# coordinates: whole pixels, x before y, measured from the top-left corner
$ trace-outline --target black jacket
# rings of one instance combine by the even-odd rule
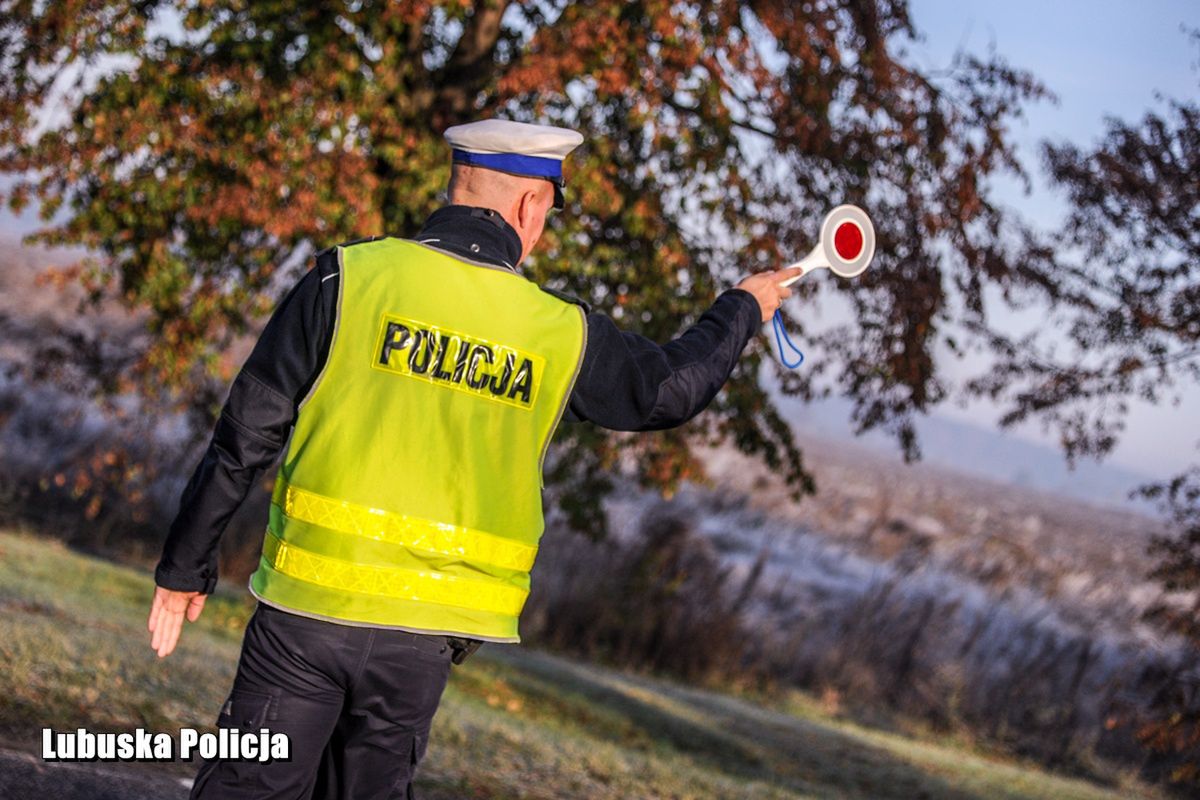
[[[155,576],[157,585],[174,590],[212,592],[217,581],[217,543],[233,513],[285,445],[301,402],[324,365],[332,335],[339,282],[334,248],[318,253],[315,265],[280,302],[232,386],[209,445],[183,493],[178,514],[172,523]],[[570,422],[589,421],[608,429],[634,431],[664,429],[682,424],[705,408],[723,385],[761,321],[758,303],[749,292],[732,288],[722,294],[702,317],[679,337],[662,346],[635,334],[620,331],[609,317],[597,312],[587,312],[587,342],[580,370],[563,419]],[[514,269],[522,250],[517,232],[494,211],[463,206],[447,206],[433,213],[415,239],[454,254]]]

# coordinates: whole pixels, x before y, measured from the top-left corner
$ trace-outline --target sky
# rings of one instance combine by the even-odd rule
[[[1014,66],[1030,70],[1057,96],[1057,102],[1034,104],[1012,131],[1035,184],[1028,196],[1015,180],[996,183],[997,198],[1026,216],[1052,226],[1066,208],[1061,197],[1040,179],[1037,144],[1043,139],[1068,140],[1082,146],[1095,145],[1102,137],[1107,116],[1136,121],[1148,110],[1166,108],[1156,96],[1194,100],[1200,92],[1200,49],[1181,28],[1200,29],[1200,3],[1195,0],[1147,0],[1137,3],[1108,0],[1006,0],[911,0],[911,17],[923,40],[910,46],[919,65],[933,68],[946,67],[957,49],[982,54],[992,48]],[[1191,389],[1178,408],[1134,405],[1120,444],[1108,459],[1113,463],[1158,477],[1200,459],[1200,390]],[[994,424],[999,412],[984,402],[963,409],[947,406],[941,413],[987,426]],[[1017,435],[1053,445],[1052,437],[1033,425],[1020,430]]]
[[[1059,98],[1031,106],[1012,132],[1034,180],[1034,190],[1027,196],[1016,181],[1002,180],[995,185],[996,197],[1028,218],[1041,219],[1050,227],[1065,209],[1061,198],[1040,180],[1037,145],[1042,139],[1068,140],[1084,146],[1098,142],[1108,115],[1136,121],[1148,109],[1165,107],[1155,93],[1179,99],[1194,99],[1200,87],[1200,49],[1181,28],[1200,28],[1200,3],[1195,0],[1147,0],[1137,3],[1108,0],[1006,0],[911,0],[911,18],[923,38],[907,46],[919,65],[934,69],[948,66],[956,49],[982,54],[992,48],[1012,64],[1032,71]],[[1200,459],[1200,389],[1192,389],[1178,408],[1134,405],[1122,440],[1108,461],[1153,476],[1171,474]],[[993,428],[1000,411],[980,401],[967,407],[945,406],[937,413]],[[0,234],[21,234],[39,225],[31,208],[19,218],[0,211]],[[1053,436],[1034,424],[1015,430],[1014,435],[1054,446]],[[949,364],[950,376],[965,368]]]

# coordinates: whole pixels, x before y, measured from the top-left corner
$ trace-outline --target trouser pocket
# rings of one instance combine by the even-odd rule
[[[403,788],[405,800],[416,800],[416,795],[413,783],[419,762],[423,759],[429,739],[429,729],[423,731],[415,732],[411,735],[410,757],[407,774],[401,777],[393,786],[393,791]]]
[[[223,800],[244,797],[257,797],[267,793],[263,773],[264,766],[254,761],[243,761],[208,758],[201,765],[190,794],[191,800],[207,800],[214,797]],[[217,727],[253,732],[269,726],[269,722],[277,717],[278,698],[272,693],[234,689],[223,705],[217,720]]]
[[[255,731],[268,726],[268,722],[277,719],[278,699],[277,693],[272,693],[234,689],[223,706],[217,721],[218,727]]]

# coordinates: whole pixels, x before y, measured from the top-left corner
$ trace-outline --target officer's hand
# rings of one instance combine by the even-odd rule
[[[160,658],[167,656],[174,650],[180,635],[185,615],[189,621],[194,622],[198,619],[203,609],[207,596],[199,592],[189,592],[175,591],[156,586],[148,623],[148,630],[152,633],[151,648],[155,650]]]
[[[788,279],[802,274],[803,270],[797,266],[780,270],[753,274],[745,278],[737,284],[735,288],[742,289],[754,295],[760,306],[763,322],[769,321],[784,299],[792,295],[792,290],[787,287],[781,287],[779,283]]]

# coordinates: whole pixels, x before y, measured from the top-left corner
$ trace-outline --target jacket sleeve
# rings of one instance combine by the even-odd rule
[[[608,429],[630,431],[660,430],[681,425],[706,408],[729,377],[744,348],[761,324],[761,309],[752,294],[740,289],[731,289],[723,293],[692,327],[663,346],[639,335],[620,331],[609,317],[595,312],[587,314],[587,343],[581,368],[564,415],[564,421],[590,421]]]
[[[290,433],[299,406],[325,363],[334,325],[338,278],[335,252],[322,251],[315,266],[293,288],[276,309],[233,384],[214,429],[210,443],[183,492],[177,514],[170,528],[155,575],[156,584],[167,589],[212,593],[217,581],[218,541],[237,508],[281,451]]]

